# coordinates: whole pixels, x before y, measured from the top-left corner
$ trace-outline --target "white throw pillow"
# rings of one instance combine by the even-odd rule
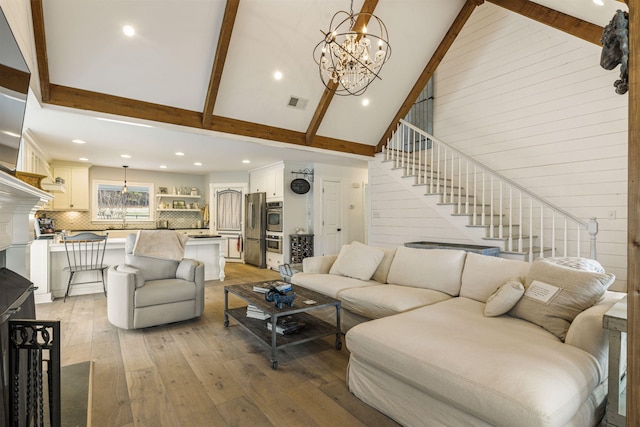
[[[492,317],[499,316],[506,313],[518,303],[525,291],[524,286],[519,279],[511,279],[498,288],[488,299],[485,306],[484,313],[485,317]]]
[[[335,274],[355,278],[362,280],[370,280],[384,256],[384,251],[380,249],[376,248],[355,241],[350,244],[342,247],[338,257],[330,269],[330,274]]]

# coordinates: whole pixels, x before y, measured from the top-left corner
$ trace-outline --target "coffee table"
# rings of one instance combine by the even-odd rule
[[[339,351],[342,347],[342,336],[340,326],[340,317],[341,301],[295,285],[292,290],[296,295],[293,307],[284,305],[282,309],[278,309],[273,302],[265,301],[265,294],[252,290],[255,285],[267,288],[282,281],[267,281],[263,282],[224,286],[225,297],[224,320],[224,326],[229,327],[229,318],[233,319],[245,329],[264,343],[271,347],[271,368],[276,370],[278,365],[276,354],[277,349],[306,342],[334,334],[336,338],[334,347]],[[274,327],[270,332],[265,324],[270,320],[272,325],[276,325],[279,318],[293,315],[298,320],[305,322],[305,326],[292,334],[279,335]],[[269,315],[271,319],[263,320],[246,317],[246,306],[237,308],[228,308],[228,293],[235,295],[249,304],[253,304]],[[308,313],[311,311],[332,306],[336,308],[336,321],[335,326]],[[315,304],[306,304],[305,301],[315,301]]]

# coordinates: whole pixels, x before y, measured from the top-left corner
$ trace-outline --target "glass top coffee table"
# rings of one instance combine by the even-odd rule
[[[275,370],[278,365],[276,354],[277,349],[306,342],[335,334],[335,348],[339,351],[342,347],[342,338],[340,326],[340,316],[341,302],[337,300],[299,286],[293,286],[293,291],[296,295],[293,306],[283,305],[281,309],[277,308],[274,303],[266,301],[265,294],[253,290],[255,286],[266,288],[284,283],[280,281],[267,281],[265,282],[251,283],[225,286],[224,326],[229,327],[229,318],[233,319],[245,329],[264,343],[271,347],[271,368]],[[304,327],[292,333],[282,335],[276,332],[276,328],[268,329],[266,323],[270,321],[272,325],[278,325],[278,319],[287,316],[291,316],[297,320],[305,323]],[[229,308],[228,293],[235,295],[246,302],[255,306],[260,310],[269,315],[269,319],[263,320],[247,317],[247,307]],[[309,314],[310,311],[332,306],[336,309],[336,321],[334,325]]]

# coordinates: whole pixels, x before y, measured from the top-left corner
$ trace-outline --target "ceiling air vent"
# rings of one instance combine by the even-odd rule
[[[294,108],[300,110],[304,110],[306,107],[308,100],[295,96],[291,96],[287,105],[289,107]]]

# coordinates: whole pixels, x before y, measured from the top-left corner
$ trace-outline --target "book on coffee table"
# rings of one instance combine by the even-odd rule
[[[276,333],[283,335],[289,334],[299,330],[303,328],[306,324],[305,322],[296,320],[290,316],[286,317],[278,320],[276,324]],[[269,320],[267,323],[267,328],[270,332],[273,328],[272,324]]]
[[[271,317],[268,313],[266,313],[258,308],[258,307],[250,303],[247,307],[247,317],[252,318],[263,320],[265,320]]]

